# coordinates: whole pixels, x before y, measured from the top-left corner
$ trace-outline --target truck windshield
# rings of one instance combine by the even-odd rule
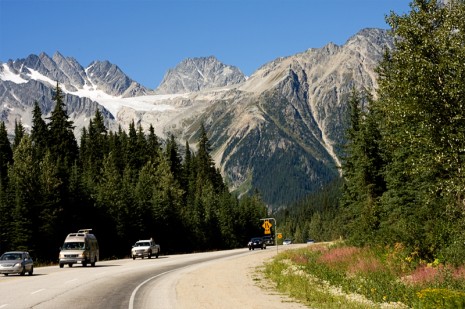
[[[141,246],[150,246],[150,243],[146,242],[139,242],[135,244],[136,247]]]
[[[84,250],[85,248],[85,243],[83,242],[65,242],[63,245],[62,249],[67,250]]]

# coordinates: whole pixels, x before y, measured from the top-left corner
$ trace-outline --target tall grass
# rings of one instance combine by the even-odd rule
[[[339,243],[335,245],[321,244],[310,245],[303,249],[295,250],[288,250],[279,254],[273,261],[265,265],[265,274],[275,282],[278,289],[314,308],[410,308],[460,308],[465,302],[465,267],[454,267],[442,264],[437,261],[429,264],[418,259],[415,252],[407,252],[400,243],[393,247],[377,248],[357,248]]]

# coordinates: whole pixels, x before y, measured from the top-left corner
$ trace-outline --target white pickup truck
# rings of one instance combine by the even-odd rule
[[[157,258],[158,258],[160,251],[160,246],[153,241],[153,239],[149,239],[151,240],[140,240],[135,243],[131,250],[131,256],[134,260],[138,257],[142,258],[147,257],[150,259],[153,255]]]

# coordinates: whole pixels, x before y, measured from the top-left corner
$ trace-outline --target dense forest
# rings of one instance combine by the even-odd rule
[[[277,220],[277,231],[296,241],[304,241],[308,238],[320,241],[342,238],[355,245],[392,247],[399,243],[417,258],[456,264],[462,264],[465,253],[465,20],[465,0],[450,0],[447,4],[434,0],[413,0],[410,12],[402,15],[392,13],[386,18],[395,41],[395,49],[387,51],[378,68],[378,86],[373,97],[371,89],[354,89],[348,103],[347,136],[341,170],[342,176],[309,196],[272,214]],[[37,103],[33,112],[33,123],[30,134],[26,134],[21,123],[17,123],[13,140],[9,140],[4,124],[0,124],[0,250],[27,249],[40,259],[53,261],[66,234],[81,228],[92,228],[99,239],[103,257],[127,256],[131,244],[137,239],[152,237],[160,244],[164,252],[187,252],[245,246],[248,237],[263,234],[260,219],[269,216],[259,194],[238,198],[229,192],[211,158],[207,134],[202,127],[196,153],[186,143],[182,158],[173,135],[162,145],[151,127],[147,133],[132,123],[128,131],[107,132],[99,111],[82,132],[79,146],[72,132],[73,126],[65,112],[61,91],[57,84],[54,109],[46,124]]]
[[[362,246],[392,246],[399,244],[411,251],[411,256],[430,261],[435,260],[462,265],[465,254],[465,20],[465,1],[450,1],[446,4],[435,0],[416,0],[411,3],[411,11],[403,16],[392,13],[387,17],[395,42],[395,49],[386,53],[378,68],[378,87],[376,96],[371,97],[365,89],[353,90],[349,104],[348,129],[342,168],[343,178],[338,190],[331,186],[325,188],[314,197],[278,213],[284,230],[300,240],[310,237],[320,240],[330,240],[340,235],[354,244]]]
[[[79,145],[73,133],[73,124],[66,113],[62,91],[57,83],[54,97],[55,107],[49,118],[44,120],[39,104],[35,101],[31,131],[27,133],[20,121],[15,123],[14,139],[9,139],[4,123],[0,123],[0,247],[2,252],[8,250],[29,250],[38,261],[57,261],[60,246],[68,233],[84,228],[91,228],[100,242],[100,258],[123,257],[128,255],[135,240],[152,238],[161,245],[162,253],[186,252],[243,247],[249,238],[261,233],[260,218],[267,216],[266,208],[258,195],[246,196],[239,199],[229,192],[210,155],[209,141],[203,126],[200,132],[197,150],[193,152],[187,142],[182,156],[173,135],[163,144],[155,134],[152,126],[147,133],[132,123],[127,132],[121,128],[116,132],[107,131],[101,114],[98,110],[87,127],[83,129]]]

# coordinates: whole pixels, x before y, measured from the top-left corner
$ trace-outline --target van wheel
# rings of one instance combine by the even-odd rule
[[[69,263],[68,266],[71,267],[74,265],[71,263]]]
[[[95,267],[96,261],[97,261],[97,257],[94,257],[93,263],[92,261],[91,263],[91,267]]]
[[[151,250],[148,254],[148,258],[151,259],[152,254]]]
[[[31,266],[31,268],[29,272],[28,273],[29,276],[32,276],[33,274],[33,266]]]
[[[65,267],[64,266],[64,264],[60,263],[59,266],[61,268]]]
[[[83,261],[82,265],[83,267],[87,267],[87,261],[85,261],[87,260]]]
[[[157,252],[155,256],[158,260],[159,254],[159,252]]]
[[[135,256],[132,257],[134,261],[136,258]]]

